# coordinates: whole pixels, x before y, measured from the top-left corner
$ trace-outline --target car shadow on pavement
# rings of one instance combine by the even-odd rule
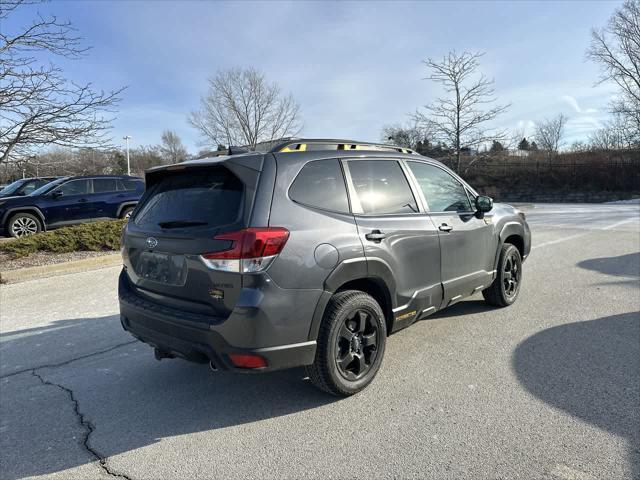
[[[637,281],[640,276],[640,251],[628,254],[612,257],[595,258],[582,261],[577,264],[578,267],[608,275],[628,278]]]
[[[50,365],[55,365],[119,345],[134,339],[121,328],[118,314],[103,317],[57,320],[45,325],[0,333],[0,376],[12,375],[18,372]]]
[[[626,439],[629,446],[628,458],[632,474],[629,478],[640,478],[640,380],[640,312],[631,312],[588,321],[578,322],[552,327],[537,333],[519,344],[512,357],[512,364],[519,381],[529,392],[548,404],[597,427]]]
[[[490,311],[495,311],[496,307],[490,305],[482,299],[465,299],[465,300],[437,312],[425,318],[425,322],[432,319],[436,319],[462,316],[462,317],[475,314],[478,314]]]
[[[208,366],[189,363],[180,359],[155,361],[152,348],[140,342],[122,344],[134,339],[128,335],[113,337],[115,328],[121,329],[117,315],[92,319],[76,319],[62,320],[43,327],[5,333],[0,337],[6,370],[1,392],[6,415],[30,415],[42,407],[43,401],[23,392],[25,381],[33,385],[34,378],[30,371],[14,374],[11,363],[16,362],[24,363],[23,352],[35,352],[43,345],[55,346],[68,344],[67,339],[89,343],[96,338],[112,336],[111,346],[93,349],[99,354],[79,352],[75,361],[72,353],[58,359],[42,358],[37,365],[32,365],[51,389],[49,394],[57,401],[46,407],[52,411],[37,413],[55,419],[60,409],[71,409],[73,404],[56,390],[56,384],[69,390],[78,403],[78,410],[93,427],[88,443],[102,456],[109,457],[141,448],[171,437],[233,427],[297,413],[331,404],[339,399],[318,390],[310,384],[302,368],[259,374],[238,374],[210,371]],[[4,464],[2,478],[18,478],[61,472],[85,463],[71,453],[77,447],[70,445],[60,452],[54,466],[47,460],[45,440],[38,440],[38,432],[27,433],[19,429],[2,433],[9,445],[23,442],[25,434],[29,436],[29,448],[19,449],[18,457],[7,460],[0,451],[0,464]],[[80,443],[82,425],[62,420],[52,420],[60,431],[71,430]]]

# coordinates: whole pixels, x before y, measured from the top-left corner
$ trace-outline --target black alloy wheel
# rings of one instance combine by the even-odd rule
[[[336,352],[337,352],[336,363],[339,371],[347,380],[352,381],[362,378],[370,369],[375,362],[379,338],[379,330],[371,312],[364,309],[357,309],[345,318],[338,334]]]

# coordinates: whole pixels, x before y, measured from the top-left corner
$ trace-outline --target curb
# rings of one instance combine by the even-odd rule
[[[122,258],[120,254],[112,254],[96,257],[40,266],[28,267],[19,269],[0,272],[0,283],[17,283],[34,279],[80,272],[122,265]]]

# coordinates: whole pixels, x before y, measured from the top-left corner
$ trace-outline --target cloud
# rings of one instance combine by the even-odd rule
[[[529,119],[530,120],[519,120],[517,123],[517,129],[518,131],[522,131],[525,136],[528,135],[526,134],[532,135],[535,127],[535,123],[534,121]]]
[[[578,103],[577,99],[575,97],[568,95],[563,95],[560,99],[573,108],[577,113],[582,114],[591,114],[596,113],[599,111],[592,108],[582,109]]]

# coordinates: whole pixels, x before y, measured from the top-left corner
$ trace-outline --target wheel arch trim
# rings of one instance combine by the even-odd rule
[[[385,305],[381,305],[386,317],[387,325],[393,324],[394,318],[393,309],[396,305],[395,290],[395,281],[387,264],[380,259],[360,257],[344,260],[337,266],[325,281],[324,289],[316,305],[309,331],[308,340],[317,340],[319,328],[327,306],[332,296],[344,286],[354,282],[371,282],[381,289],[386,298],[387,307],[385,310]]]
[[[36,207],[30,206],[23,207],[17,207],[11,208],[5,212],[2,218],[2,225],[8,228],[8,222],[10,218],[14,215],[18,213],[26,213],[35,214],[38,218],[41,224],[42,230],[46,232],[46,223],[44,215],[40,209]]]
[[[500,232],[499,236],[499,240],[494,261],[494,270],[497,270],[500,256],[501,249],[504,244],[506,239],[512,236],[518,236],[522,241],[524,246],[525,236],[525,231],[524,226],[520,223],[515,221],[511,221],[504,224]]]
[[[138,202],[134,201],[129,201],[131,202],[124,202],[118,207],[117,214],[118,219],[124,209],[130,207],[134,207],[136,206]]]

